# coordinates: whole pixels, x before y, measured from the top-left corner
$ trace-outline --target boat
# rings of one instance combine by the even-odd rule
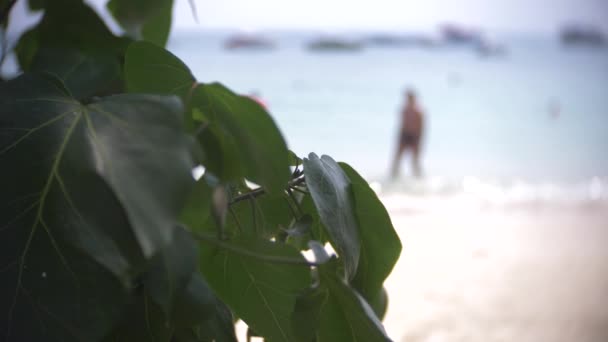
[[[479,31],[472,28],[469,28],[454,24],[446,24],[440,27],[441,35],[444,41],[444,42],[452,44],[475,44],[481,39],[481,35]]]
[[[432,47],[437,45],[437,41],[431,37],[425,35],[419,34],[402,34],[398,35],[386,34],[376,34],[368,37],[364,42],[368,45],[378,47]]]
[[[505,46],[495,41],[489,39],[481,38],[476,41],[474,47],[479,56],[484,57],[494,57],[503,56],[507,54],[507,50]]]
[[[224,44],[224,48],[228,50],[271,50],[276,48],[276,44],[272,41],[266,38],[257,36],[249,35],[237,35],[227,39]]]
[[[562,29],[560,36],[561,40],[564,45],[575,45],[598,46],[605,46],[607,42],[607,39],[603,32],[598,29],[591,26],[577,25],[571,25]]]
[[[312,51],[319,52],[339,51],[348,52],[357,52],[363,50],[363,44],[357,41],[353,41],[337,38],[319,38],[308,43],[307,48]]]

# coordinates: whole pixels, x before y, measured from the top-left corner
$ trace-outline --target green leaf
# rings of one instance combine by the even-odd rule
[[[332,245],[344,263],[347,278],[352,279],[356,274],[361,250],[357,224],[353,210],[349,179],[336,162],[331,157],[323,155],[320,159],[316,154],[312,153],[303,161],[307,187],[311,195],[321,220],[328,233]]]
[[[239,148],[234,139],[229,133],[216,122],[206,121],[202,124],[207,125],[203,132],[199,133],[198,140],[204,152],[204,158],[200,161],[207,169],[211,173],[217,176],[224,182],[228,182],[242,179],[245,175],[241,162]],[[198,110],[194,108],[194,114]]]
[[[358,224],[361,241],[361,253],[357,270],[352,285],[370,302],[374,301],[382,289],[382,284],[391,272],[400,255],[402,247],[399,237],[395,231],[388,213],[375,193],[364,179],[351,167],[345,163],[339,163],[340,166],[350,180],[355,212]]]
[[[174,231],[173,239],[170,245],[166,246],[159,254],[152,259],[152,266],[145,274],[143,278],[143,285],[147,292],[155,303],[160,306],[166,316],[169,317],[173,310],[174,305],[180,295],[192,277],[193,272],[197,269],[198,247],[196,242],[186,230],[179,228]]]
[[[283,195],[278,197],[264,196],[257,197],[252,201],[247,201],[251,209],[255,214],[250,213],[250,221],[252,221],[255,216],[256,223],[254,232],[257,237],[270,238],[275,236],[282,229],[286,229],[290,224],[293,218],[289,204],[287,201],[287,195]]]
[[[153,301],[147,293],[142,293],[137,296],[135,301],[130,305],[121,320],[121,324],[110,335],[104,339],[104,342],[126,342],[139,341],[162,342],[170,342],[174,333],[170,324],[161,307]]]
[[[0,268],[3,272],[0,292],[1,328],[15,340],[45,340],[48,326],[69,335],[63,340],[99,340],[117,320],[124,305],[124,295],[121,291],[130,286],[132,276],[142,272],[150,258],[171,242],[178,215],[192,183],[190,146],[191,140],[181,132],[181,102],[171,97],[128,95],[110,97],[85,106],[66,95],[59,80],[51,77],[25,74],[0,86],[0,164],[8,166],[0,180],[0,223]]]
[[[166,50],[149,42],[134,42],[128,47],[125,57],[125,76],[128,92],[170,95],[176,94],[185,99],[194,85],[196,80],[186,65],[178,58]]]
[[[254,253],[276,258],[287,258],[304,262],[303,256],[290,246],[271,242],[266,240],[242,239],[235,239],[225,243],[231,248],[219,247],[214,244],[202,243],[200,268],[208,282],[220,298],[244,321],[255,331],[265,337],[266,341],[293,341],[290,317],[295,305],[297,295],[303,290],[310,286],[311,281],[309,268],[304,265],[295,265],[262,260],[236,251],[244,251],[248,253]]]
[[[50,73],[62,80],[65,86],[69,91],[72,97],[79,99],[86,99],[104,92],[108,92],[116,82],[120,80],[121,74],[120,66],[118,60],[112,56],[101,54],[86,54],[77,50],[71,49],[57,49],[43,48],[38,51],[31,64],[30,70],[38,72],[45,72]]]
[[[378,318],[381,320],[383,319],[386,313],[388,306],[388,293],[384,287],[370,300],[367,300],[369,304],[372,308]]]
[[[294,310],[291,319],[292,328],[294,332],[295,342],[310,342],[314,341],[320,325],[320,318],[321,310],[328,298],[328,291],[316,289],[309,289],[297,298]]]
[[[210,213],[213,189],[210,187],[204,177],[201,177],[192,189],[189,197],[184,207],[181,212],[180,221],[192,230],[195,231],[205,231],[204,226],[207,225]]]
[[[173,0],[110,0],[107,5],[108,10],[129,35],[135,39],[142,39],[164,46],[168,37],[171,25],[172,8]]]
[[[314,202],[310,193],[306,193],[302,198],[300,202],[300,208],[305,215],[309,215],[312,219],[310,230],[312,239],[318,241],[323,244],[329,242],[329,238],[326,233],[327,229],[324,227]]]
[[[197,108],[210,122],[219,124],[227,134],[231,136],[239,148],[237,152],[244,168],[246,178],[264,187],[270,194],[277,195],[284,191],[290,176],[288,158],[288,152],[285,141],[272,118],[259,104],[247,97],[237,95],[222,85],[217,83],[211,84],[200,84],[193,92],[192,104],[193,108]]]
[[[297,156],[293,151],[289,150],[288,152],[289,156],[288,155],[289,161],[289,165],[294,167],[297,166],[302,165],[302,159]]]
[[[310,214],[305,214],[293,223],[294,224],[288,229],[284,232],[287,234],[287,242],[295,247],[300,250],[304,250],[308,249],[308,242],[313,239],[313,231],[312,233],[313,219]]]
[[[320,310],[320,315],[319,319],[320,325],[317,336],[317,342],[354,342],[358,341],[373,342],[385,342],[390,340],[387,336],[381,323],[371,308],[367,303],[356,291],[346,284],[342,278],[338,276],[336,259],[329,262],[319,267],[321,282],[319,291],[328,291],[328,298]]]
[[[179,341],[185,340],[200,341],[235,342],[237,341],[235,333],[232,313],[228,307],[218,299],[198,272],[192,275],[192,277],[185,290],[182,291],[178,301],[172,318],[177,327],[176,336]]]
[[[165,1],[163,7],[159,9],[156,13],[149,17],[141,29],[143,39],[161,46],[165,46],[168,41],[171,29],[172,19],[172,13],[173,1]]]
[[[46,0],[28,0],[28,3],[30,10],[34,11],[35,10],[39,10],[44,8],[46,4]]]
[[[77,50],[88,56],[93,56],[97,55],[114,57],[118,62],[123,56],[129,40],[114,36],[94,10],[80,0],[54,0],[46,3],[43,18],[34,28],[23,35],[16,49],[21,68],[25,71],[29,71],[30,65],[40,49],[47,48],[56,50],[63,49]]]

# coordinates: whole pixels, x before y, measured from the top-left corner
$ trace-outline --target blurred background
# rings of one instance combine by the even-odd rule
[[[254,0],[191,1],[175,1],[173,31],[167,48],[184,61],[201,82],[219,81],[238,92],[256,97],[266,105],[284,134],[291,149],[302,157],[313,151],[351,164],[366,177],[386,205],[404,245],[402,256],[387,284],[390,298],[386,327],[394,341],[608,341],[608,200],[608,1],[602,0],[426,0]],[[397,148],[405,89],[415,89],[425,122],[421,160],[424,178],[411,178],[409,155],[405,154],[399,179],[389,179],[390,164]],[[9,28],[9,43],[37,18],[19,1],[17,10],[20,16]],[[87,1],[104,14],[103,1]],[[14,61],[7,61],[4,73],[14,72]]]

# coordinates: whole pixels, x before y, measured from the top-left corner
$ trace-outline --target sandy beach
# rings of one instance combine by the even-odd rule
[[[385,195],[380,197],[388,210],[404,247],[400,259],[385,284],[389,294],[389,307],[384,321],[385,329],[394,342],[604,342],[608,340],[608,205],[606,201],[583,204],[548,205],[528,203],[524,205],[499,206],[458,199],[420,199]],[[245,341],[246,326],[240,321],[236,330],[240,341]]]
[[[396,342],[490,341],[595,342],[608,341],[608,209],[604,203],[578,204],[551,207],[530,205],[512,208],[480,206],[459,207],[445,202],[431,209],[423,209],[401,204],[398,199],[384,197],[383,201],[389,210],[404,247],[401,257],[386,284],[390,298],[389,307],[384,323],[389,336]]]

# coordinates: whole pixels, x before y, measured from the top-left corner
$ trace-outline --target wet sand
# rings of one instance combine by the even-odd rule
[[[383,198],[404,246],[401,257],[386,284],[389,294],[389,309],[384,321],[387,332],[395,342],[517,341],[552,342],[608,342],[608,208],[604,205],[582,205],[565,208],[534,207],[510,209],[483,208],[456,210],[450,205],[431,210],[423,210],[400,205],[393,199]]]

